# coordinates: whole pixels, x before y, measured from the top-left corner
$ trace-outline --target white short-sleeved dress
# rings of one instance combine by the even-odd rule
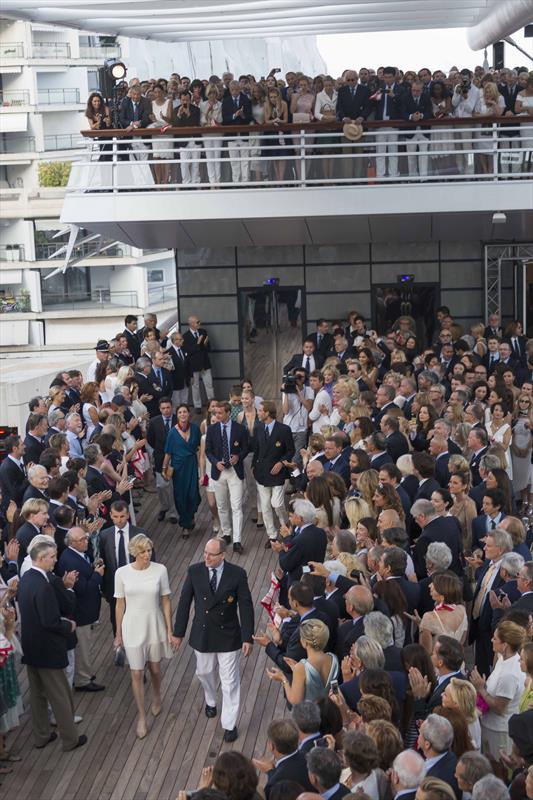
[[[508,734],[508,723],[510,716],[518,712],[520,699],[524,689],[525,676],[520,667],[520,657],[518,653],[505,660],[499,655],[493,670],[487,680],[486,687],[487,692],[493,696],[502,697],[509,701],[503,715],[499,715],[492,711],[487,712],[481,719],[482,745],[482,751],[486,756],[490,754],[498,760],[500,748],[510,754],[512,743]]]
[[[166,566],[152,561],[147,569],[138,570],[131,564],[120,567],[115,574],[115,598],[125,598],[126,608],[122,623],[122,637],[124,647],[130,668],[136,670],[143,670],[147,661],[158,662],[163,658],[169,658],[173,655],[168,640],[166,626],[160,603],[160,597],[171,594]]]

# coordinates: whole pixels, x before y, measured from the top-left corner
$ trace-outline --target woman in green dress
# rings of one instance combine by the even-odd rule
[[[194,516],[200,504],[201,499],[199,490],[198,465],[197,456],[201,438],[200,428],[194,423],[190,423],[190,414],[187,406],[183,404],[177,408],[177,423],[167,436],[163,466],[163,475],[167,475],[169,466],[174,470],[172,475],[175,504],[182,529],[182,539],[188,539],[195,525]]]

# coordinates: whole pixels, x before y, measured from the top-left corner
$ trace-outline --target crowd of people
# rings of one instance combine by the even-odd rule
[[[106,603],[112,628],[115,664],[129,664],[139,740],[149,735],[151,720],[162,712],[161,662],[182,647],[194,603],[190,639],[208,718],[218,717],[218,679],[222,696],[220,719],[226,744],[239,739],[240,663],[255,648],[264,648],[267,679],[282,685],[287,711],[267,726],[268,751],[251,760],[235,749],[224,752],[204,772],[194,800],[332,800],[356,793],[361,800],[482,800],[533,799],[533,492],[532,488],[533,346],[515,319],[503,325],[497,314],[464,330],[445,306],[438,308],[432,341],[418,340],[414,318],[401,315],[388,330],[374,332],[355,310],[344,320],[321,319],[285,367],[281,398],[258,398],[249,379],[232,387],[228,398],[214,398],[209,332],[193,314],[183,330],[159,328],[156,315],[126,316],[124,329],[111,340],[99,340],[86,375],[75,369],[60,371],[46,396],[30,399],[26,433],[9,436],[0,470],[2,545],[0,564],[0,772],[10,772],[22,758],[7,741],[23,712],[17,673],[19,654],[27,672],[34,745],[43,749],[58,739],[66,752],[87,744],[73,705],[73,692],[104,692],[94,667],[94,628]],[[158,521],[173,526],[177,537],[205,536],[203,561],[189,565],[173,615],[169,575],[156,555],[157,536],[136,525],[140,503],[152,506],[157,495]],[[255,609],[246,572],[237,562],[251,543],[243,534],[245,516],[250,510],[265,557],[276,561],[262,603]],[[210,509],[210,529],[199,531],[195,516],[204,496]]]
[[[236,80],[231,72],[195,80],[173,73],[169,79],[132,80],[119,85],[118,125],[130,133],[134,129],[156,129],[154,136],[134,139],[130,159],[152,159],[151,167],[155,183],[213,184],[271,180],[278,182],[301,176],[300,155],[313,156],[307,166],[310,177],[332,180],[406,175],[424,180],[430,175],[484,174],[492,171],[494,158],[500,147],[499,170],[505,173],[529,172],[533,145],[533,125],[519,122],[522,115],[533,115],[533,74],[524,67],[486,71],[481,67],[467,69],[403,71],[393,66],[375,69],[345,70],[338,79],[324,74],[311,78],[301,73],[289,72],[280,80],[275,68],[265,79],[243,74]],[[113,112],[99,92],[92,92],[88,99],[85,115],[88,129],[103,130],[113,128]],[[289,123],[324,123],[307,142],[287,135],[283,126]],[[431,128],[427,120],[471,118],[476,132],[445,125]],[[495,137],[490,127],[479,122],[481,118],[505,117]],[[170,128],[201,128],[198,138],[165,132]],[[325,134],[327,123],[343,123],[339,134]],[[368,122],[386,122],[384,128],[376,124],[363,136],[363,126]],[[109,159],[109,145],[103,145],[103,159]],[[412,123],[399,129],[389,122]],[[267,126],[254,134],[253,125]],[[242,126],[253,126],[248,134]]]

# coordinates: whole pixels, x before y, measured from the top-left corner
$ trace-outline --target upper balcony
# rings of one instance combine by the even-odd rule
[[[495,118],[425,120],[423,127],[412,122],[367,122],[362,137],[347,140],[340,124],[259,125],[232,127],[192,128],[148,129],[82,132],[92,143],[83,159],[73,164],[61,219],[139,247],[189,248],[193,247],[283,244],[321,244],[345,242],[401,240],[525,238],[527,221],[533,225],[533,117],[517,117],[504,125]],[[506,229],[492,224],[493,211],[507,211]]]

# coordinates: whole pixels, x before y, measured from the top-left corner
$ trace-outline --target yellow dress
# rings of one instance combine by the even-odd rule
[[[519,705],[519,713],[522,713],[531,708],[533,708],[533,686],[525,689],[521,697]]]

